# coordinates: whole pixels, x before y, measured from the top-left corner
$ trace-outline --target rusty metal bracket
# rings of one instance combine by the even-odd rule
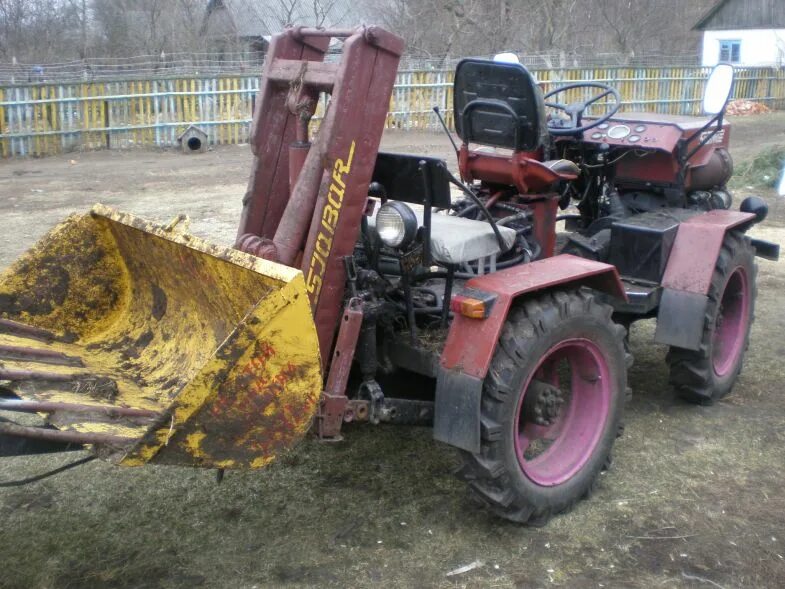
[[[320,401],[320,405],[317,415],[318,435],[321,440],[337,441],[341,439],[340,432],[344,419],[347,415],[350,420],[354,419],[356,413],[353,409],[347,413],[347,406],[349,401],[346,395],[346,388],[363,319],[362,302],[360,298],[351,298],[346,306],[341,322],[333,354],[326,385]]]

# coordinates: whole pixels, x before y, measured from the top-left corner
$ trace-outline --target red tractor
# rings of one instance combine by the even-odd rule
[[[242,351],[216,353],[241,365],[237,380],[229,363],[211,383],[218,391],[198,400],[173,388],[138,439],[105,436],[83,422],[59,418],[47,439],[65,434],[125,463],[187,463],[220,468],[262,466],[303,432],[313,417],[319,437],[339,440],[344,422],[432,424],[435,439],[458,448],[464,460],[459,473],[474,495],[500,516],[518,522],[541,523],[589,495],[600,472],[608,466],[628,395],[628,328],[637,319],[658,318],[655,341],[669,345],[668,364],[674,389],[691,402],[710,403],[729,393],[741,368],[753,317],[757,255],[776,260],[779,246],[747,237],[745,231],[766,217],[766,203],[751,196],[734,212],[726,184],[732,172],[724,110],[733,82],[732,67],[719,65],[709,79],[705,104],[711,115],[701,118],[620,112],[620,94],[610,86],[589,82],[565,85],[545,94],[521,64],[467,58],[457,66],[454,83],[457,176],[438,158],[377,152],[403,43],[391,33],[373,27],[347,31],[295,28],[272,38],[253,122],[254,165],[235,247],[246,254],[221,255],[222,260],[277,277],[301,268],[277,308],[308,298],[314,323],[288,325],[307,355],[312,332],[318,339],[319,392],[304,386],[303,359],[283,355],[279,332],[271,333],[250,361]],[[0,283],[0,310],[15,334],[25,333],[16,320],[46,327],[17,295],[12,309]],[[94,214],[217,256],[217,249],[198,246],[102,209]],[[19,373],[14,380],[17,407],[47,411]],[[315,139],[308,132],[321,92],[332,97]],[[192,295],[199,301],[221,273],[200,262],[202,282]],[[331,38],[345,38],[341,63],[323,62]],[[150,297],[150,312],[160,324],[168,317],[157,302]],[[288,360],[273,379],[262,372],[277,359]],[[0,426],[0,433],[36,437],[30,430]],[[161,345],[154,321],[144,346]],[[278,419],[270,401],[288,400]],[[126,257],[143,249],[137,244],[120,248]],[[133,366],[158,375],[161,367],[151,360],[151,366]],[[131,239],[112,225],[114,241]],[[123,388],[119,378],[114,404],[121,405]],[[128,344],[117,339],[107,353]],[[151,271],[145,279],[167,282]],[[590,114],[602,103],[605,114]],[[242,406],[230,396],[243,394]]]

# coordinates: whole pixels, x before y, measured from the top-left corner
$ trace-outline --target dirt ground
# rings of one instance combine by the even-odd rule
[[[345,443],[324,445],[310,438],[283,460],[263,471],[231,473],[217,486],[213,472],[161,467],[122,469],[97,461],[37,484],[0,491],[0,587],[80,588],[267,587],[290,586],[383,587],[785,587],[785,407],[782,403],[785,347],[785,266],[761,260],[757,317],[743,374],[730,397],[711,407],[695,407],[676,400],[668,386],[663,347],[652,344],[652,322],[635,325],[631,338],[635,362],[629,379],[635,393],[627,414],[625,435],[616,443],[613,467],[604,475],[594,496],[540,529],[516,526],[493,518],[468,500],[462,484],[452,478],[454,456],[451,448],[433,442],[428,428],[349,427]],[[191,216],[193,232],[227,244],[233,240],[250,161],[248,146],[221,148],[200,157],[149,151],[84,153],[46,159],[0,162],[0,270],[57,221],[98,201],[165,222],[182,211]],[[762,146],[785,145],[785,113],[733,120],[732,151],[737,161],[753,156]],[[0,482],[37,474],[80,456],[75,454],[0,459]],[[444,136],[394,133],[385,136],[386,149],[449,156]],[[752,234],[785,243],[785,203],[764,190],[773,210],[770,220]],[[448,572],[477,561],[481,566],[448,577]],[[737,201],[752,190],[738,184]]]

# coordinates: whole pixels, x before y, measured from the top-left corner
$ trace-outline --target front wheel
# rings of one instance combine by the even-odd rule
[[[510,311],[483,387],[481,451],[476,454],[464,453],[464,465],[460,473],[468,482],[474,495],[501,517],[521,523],[542,524],[553,515],[564,511],[590,493],[601,470],[609,465],[611,450],[619,429],[626,392],[626,357],[624,343],[625,329],[611,321],[612,307],[596,302],[591,294],[581,291],[551,293],[518,305]]]

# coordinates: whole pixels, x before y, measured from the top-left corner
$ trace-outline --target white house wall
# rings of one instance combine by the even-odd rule
[[[744,29],[740,30],[712,30],[704,31],[702,54],[702,66],[713,66],[718,63],[720,52],[720,42],[737,40],[741,42],[740,49],[740,60],[737,65],[757,66],[764,65],[785,65],[785,29]]]

